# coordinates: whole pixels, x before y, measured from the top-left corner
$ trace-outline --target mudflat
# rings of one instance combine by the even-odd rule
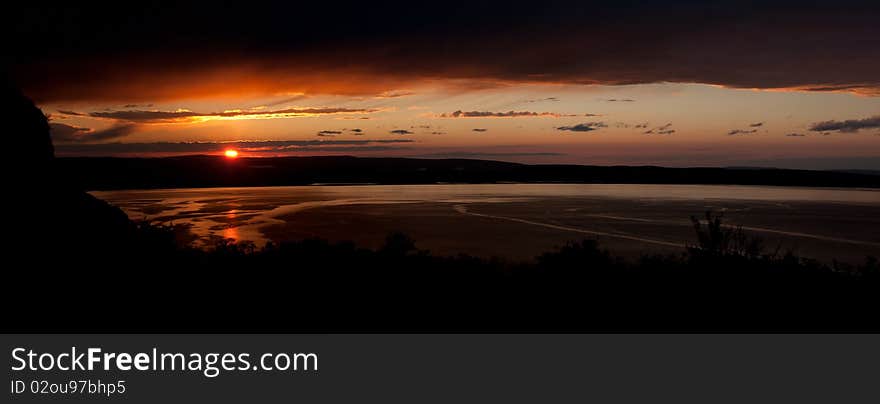
[[[363,247],[378,247],[389,232],[401,231],[414,239],[418,247],[443,255],[467,254],[511,260],[527,260],[567,242],[586,238],[599,239],[600,245],[627,259],[646,254],[676,254],[695,241],[690,216],[701,217],[706,210],[723,213],[728,224],[742,227],[748,234],[762,238],[767,252],[791,250],[802,256],[826,261],[861,262],[869,255],[880,256],[880,209],[880,192],[873,190],[691,185],[527,184],[486,184],[480,185],[332,186],[241,188],[221,188],[94,192],[98,196],[122,208],[131,218],[187,225],[199,244],[209,246],[213,238],[228,238],[260,244],[316,237],[336,241],[352,241]]]

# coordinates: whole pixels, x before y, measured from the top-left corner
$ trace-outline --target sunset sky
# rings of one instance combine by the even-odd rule
[[[262,4],[215,7],[211,4],[174,5],[150,2],[113,8],[73,6],[66,10],[42,5],[16,11],[13,75],[21,88],[49,115],[57,155],[131,155],[220,154],[231,146],[244,156],[327,155],[480,158],[534,163],[645,164],[672,166],[768,166],[823,169],[880,169],[880,6],[875,2],[665,2],[544,2],[520,8],[511,3]]]

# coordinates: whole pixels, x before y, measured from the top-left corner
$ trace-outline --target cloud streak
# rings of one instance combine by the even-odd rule
[[[50,122],[49,124],[51,136],[54,141],[66,142],[69,141],[75,141],[91,131],[91,128],[79,127],[60,123]]]
[[[608,126],[602,122],[588,122],[586,123],[582,123],[570,126],[562,126],[554,128],[560,131],[586,132],[594,131]]]
[[[458,110],[451,113],[444,113],[439,116],[442,118],[506,118],[529,117],[571,117],[580,116],[582,115],[570,114],[564,114],[552,112],[515,111],[498,112],[480,111],[464,111]],[[587,114],[584,116],[595,116],[591,114]]]
[[[649,134],[668,135],[673,134],[677,131],[674,129],[672,129],[672,123],[667,123],[667,124],[647,130],[642,134]],[[635,128],[646,128],[648,124],[643,124],[641,125],[636,125]]]
[[[111,140],[127,136],[137,130],[138,126],[134,124],[118,124],[106,129],[96,130],[90,128],[80,127],[54,122],[49,123],[52,139],[57,142],[81,142],[85,143],[90,142],[97,142]]]
[[[57,111],[62,114],[76,116],[88,116],[93,118],[110,119],[129,122],[150,123],[164,123],[187,122],[217,119],[266,119],[341,114],[365,114],[379,111],[375,109],[345,108],[322,107],[320,108],[290,108],[274,110],[232,110],[220,112],[203,113],[186,110],[169,111],[155,110],[130,110],[98,111],[86,113],[81,113],[73,111]]]
[[[812,124],[809,128],[810,131],[821,132],[825,132],[836,131],[846,133],[854,133],[864,129],[873,129],[880,128],[880,115],[862,119],[840,121],[832,120]]]
[[[748,134],[753,134],[757,132],[757,130],[755,129],[748,130],[742,129],[732,129],[734,130],[730,130],[727,134],[729,136],[743,135]]]

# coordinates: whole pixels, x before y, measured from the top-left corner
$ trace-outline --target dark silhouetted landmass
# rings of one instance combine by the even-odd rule
[[[360,158],[343,156],[255,158],[228,159],[214,156],[186,156],[161,158],[59,158],[57,164],[73,183],[90,190],[201,187],[305,185],[316,183],[356,183],[401,184],[529,182],[586,183],[700,184],[721,184],[880,188],[880,177],[861,173],[775,169],[687,168],[668,168],[649,166],[530,165],[495,161],[460,159]]]
[[[2,88],[2,103],[9,114],[5,120],[5,133],[9,133],[7,146],[11,151],[4,159],[10,193],[1,198],[6,212],[5,223],[8,232],[7,237],[21,241],[15,247],[8,246],[15,268],[11,271],[27,271],[33,264],[32,257],[49,256],[66,257],[67,261],[61,263],[65,267],[77,264],[77,257],[86,262],[108,250],[122,251],[134,244],[132,240],[141,236],[136,227],[120,209],[90,195],[63,174],[64,167],[58,168],[50,135],[47,116],[31,101],[12,86],[4,84]]]
[[[871,170],[857,169],[853,169],[851,170],[831,170],[836,172],[851,173],[869,175],[880,176],[880,170]]]
[[[84,263],[47,244],[43,255],[30,257],[35,269],[14,273],[7,299],[24,303],[35,291],[62,290],[67,294],[51,296],[53,302],[63,303],[64,314],[52,317],[51,322],[26,310],[16,310],[4,319],[7,328],[34,331],[240,332],[728,332],[880,331],[880,321],[875,312],[879,298],[880,266],[875,258],[868,257],[863,265],[824,264],[785,253],[766,252],[759,241],[709,215],[708,220],[694,221],[697,242],[677,255],[646,255],[635,261],[622,261],[590,239],[574,242],[540,255],[533,263],[516,263],[465,256],[438,256],[417,248],[415,241],[400,233],[390,234],[383,246],[374,250],[359,248],[351,242],[332,243],[314,238],[257,248],[252,244],[220,240],[209,250],[178,247],[174,227],[138,225],[136,243],[121,250],[107,250],[91,259],[86,266],[55,266],[42,264]]]

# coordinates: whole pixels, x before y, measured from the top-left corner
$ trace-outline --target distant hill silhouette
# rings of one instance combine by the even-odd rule
[[[872,170],[856,169],[853,169],[849,170],[831,170],[831,171],[847,173],[851,173],[869,175],[880,176],[880,170]]]
[[[160,158],[60,158],[57,163],[71,182],[90,190],[192,187],[304,185],[318,183],[429,184],[441,182],[466,183],[523,182],[689,184],[727,184],[838,187],[880,187],[880,177],[861,173],[775,169],[691,168],[670,168],[643,166],[530,165],[496,161],[461,159],[361,158],[344,156],[252,158],[227,159],[219,156],[185,156]]]

